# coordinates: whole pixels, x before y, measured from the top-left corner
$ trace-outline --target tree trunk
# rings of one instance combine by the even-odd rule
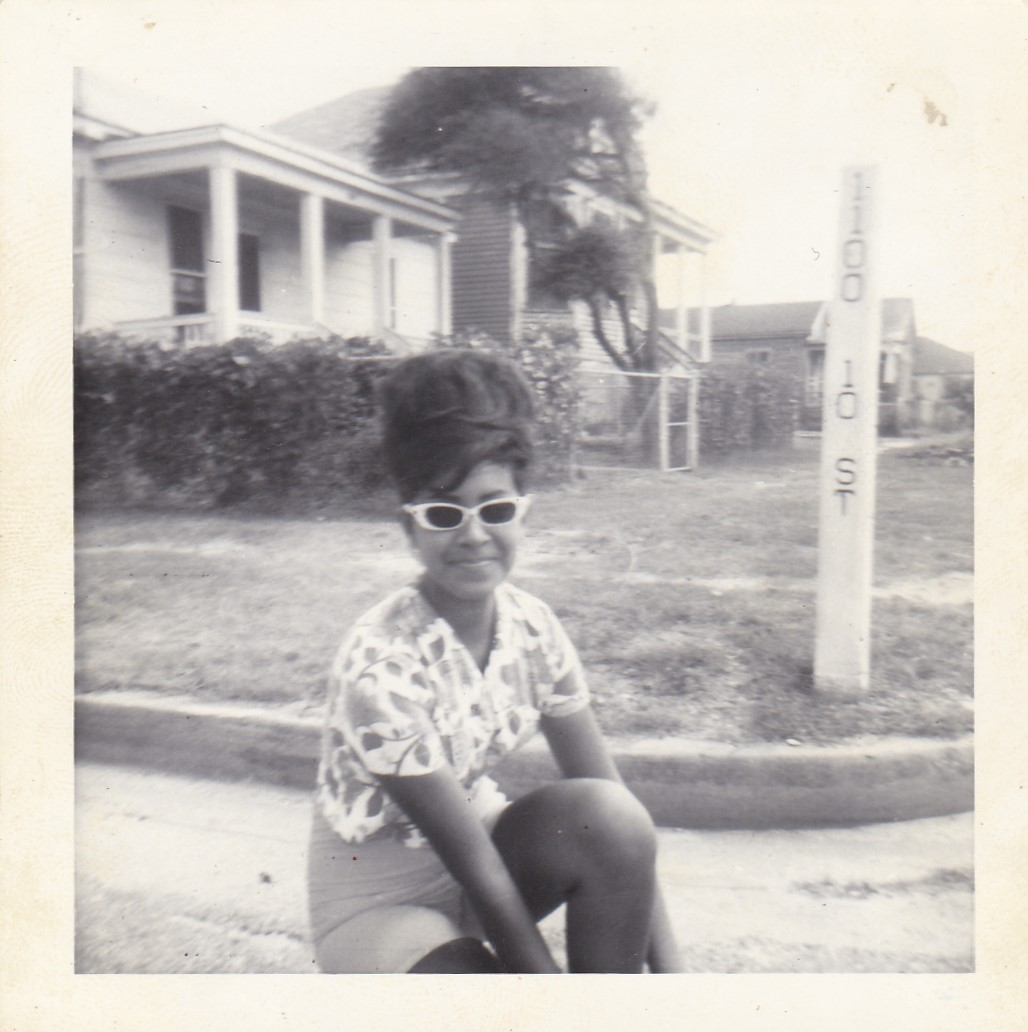
[[[645,334],[641,367],[647,371],[656,372],[660,370],[660,337],[659,310],[656,285],[652,274],[648,272],[642,278],[641,284],[647,311],[647,318],[645,326]]]
[[[617,309],[623,333],[625,351],[630,366],[635,372],[640,370],[640,356],[636,347],[634,326],[632,322],[630,309],[625,293],[618,292],[613,295],[613,300]]]
[[[607,337],[603,324],[603,308],[600,295],[592,295],[587,300],[592,322],[593,332],[598,342],[615,365],[622,371],[627,371],[629,367],[627,362],[617,351]]]

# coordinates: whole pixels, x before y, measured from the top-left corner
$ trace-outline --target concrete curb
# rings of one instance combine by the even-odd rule
[[[736,747],[706,742],[645,741],[613,750],[620,772],[659,825],[684,828],[751,829],[892,821],[960,813],[974,808],[972,742],[898,739],[828,747],[772,745]],[[253,779],[292,788],[314,787],[321,719],[240,706],[198,704],[190,700],[154,698],[122,693],[79,695],[75,709],[75,742],[77,759],[140,766],[209,779],[232,780]],[[557,775],[551,758],[540,738],[505,760],[496,777],[508,794],[517,795]]]

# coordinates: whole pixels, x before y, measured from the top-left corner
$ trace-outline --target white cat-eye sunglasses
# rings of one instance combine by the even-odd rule
[[[432,531],[452,531],[463,527],[469,518],[474,517],[484,526],[503,526],[514,522],[526,515],[531,503],[531,495],[491,499],[469,508],[455,503],[432,502],[402,505],[402,511],[411,516],[421,528]]]

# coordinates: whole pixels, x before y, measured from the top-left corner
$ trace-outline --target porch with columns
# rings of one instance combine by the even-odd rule
[[[175,312],[167,301],[152,317],[120,321],[116,329],[137,335],[160,330],[188,342],[224,342],[242,334],[265,333],[277,341],[304,334],[402,338],[404,310],[398,304],[396,273],[398,259],[417,263],[419,332],[411,343],[450,332],[450,249],[457,214],[445,207],[393,187],[335,157],[267,137],[221,126],[166,134],[105,141],[97,146],[92,159],[102,179],[109,184],[126,184],[166,203],[189,206],[205,215],[204,268],[196,272],[205,282],[205,312]],[[240,233],[250,231],[255,223],[268,232],[261,238],[259,311],[240,308]],[[431,275],[431,290],[419,287]],[[357,311],[351,326],[344,315]]]
[[[711,322],[709,305],[706,297],[707,255],[705,247],[692,245],[679,238],[666,236],[658,231],[654,236],[655,258],[658,269],[661,256],[669,254],[674,255],[675,265],[674,272],[675,326],[674,333],[668,335],[680,352],[694,362],[705,363],[710,361]]]

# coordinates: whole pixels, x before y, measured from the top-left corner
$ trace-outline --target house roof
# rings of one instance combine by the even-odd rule
[[[807,301],[757,305],[730,305],[711,308],[711,339],[732,338],[759,338],[801,336],[805,338],[811,334],[814,323],[824,302],[818,301]]]
[[[959,374],[963,375],[974,374],[974,359],[972,354],[956,350],[925,337],[918,337],[916,341],[913,368],[914,375],[948,375]]]
[[[748,305],[727,305],[711,308],[711,340],[799,338],[813,342],[824,342],[824,301],[803,301]],[[890,341],[903,341],[913,334],[914,324],[913,302],[906,298],[888,298],[882,300],[882,339]],[[673,309],[662,309],[660,322],[669,328],[675,325],[677,312]]]
[[[210,168],[227,159],[236,171],[297,190],[318,193],[329,200],[377,214],[384,214],[435,232],[449,232],[457,218],[455,211],[430,199],[404,190],[336,155],[269,133],[215,125],[197,128],[108,139],[95,144],[91,154],[101,179],[109,182],[127,181]]]
[[[442,203],[371,171],[365,164],[295,136],[225,124],[196,124],[197,113],[184,107],[158,103],[126,86],[77,69],[74,79],[73,131],[93,142],[91,153],[101,179],[115,181],[192,172],[210,167],[229,157],[237,171],[299,190],[309,190],[344,205],[391,216],[409,224],[437,232],[452,231],[458,215]]]
[[[328,151],[340,154],[370,166],[370,149],[373,138],[392,90],[391,85],[362,89],[308,109],[273,123],[270,128],[274,131]]]
[[[371,168],[371,147],[376,131],[392,92],[393,86],[379,86],[356,91],[277,121],[270,126],[274,132],[341,155]],[[718,236],[711,228],[654,198],[652,208],[657,228],[669,238],[703,250]],[[425,188],[426,178],[424,173],[389,178],[415,191]]]

